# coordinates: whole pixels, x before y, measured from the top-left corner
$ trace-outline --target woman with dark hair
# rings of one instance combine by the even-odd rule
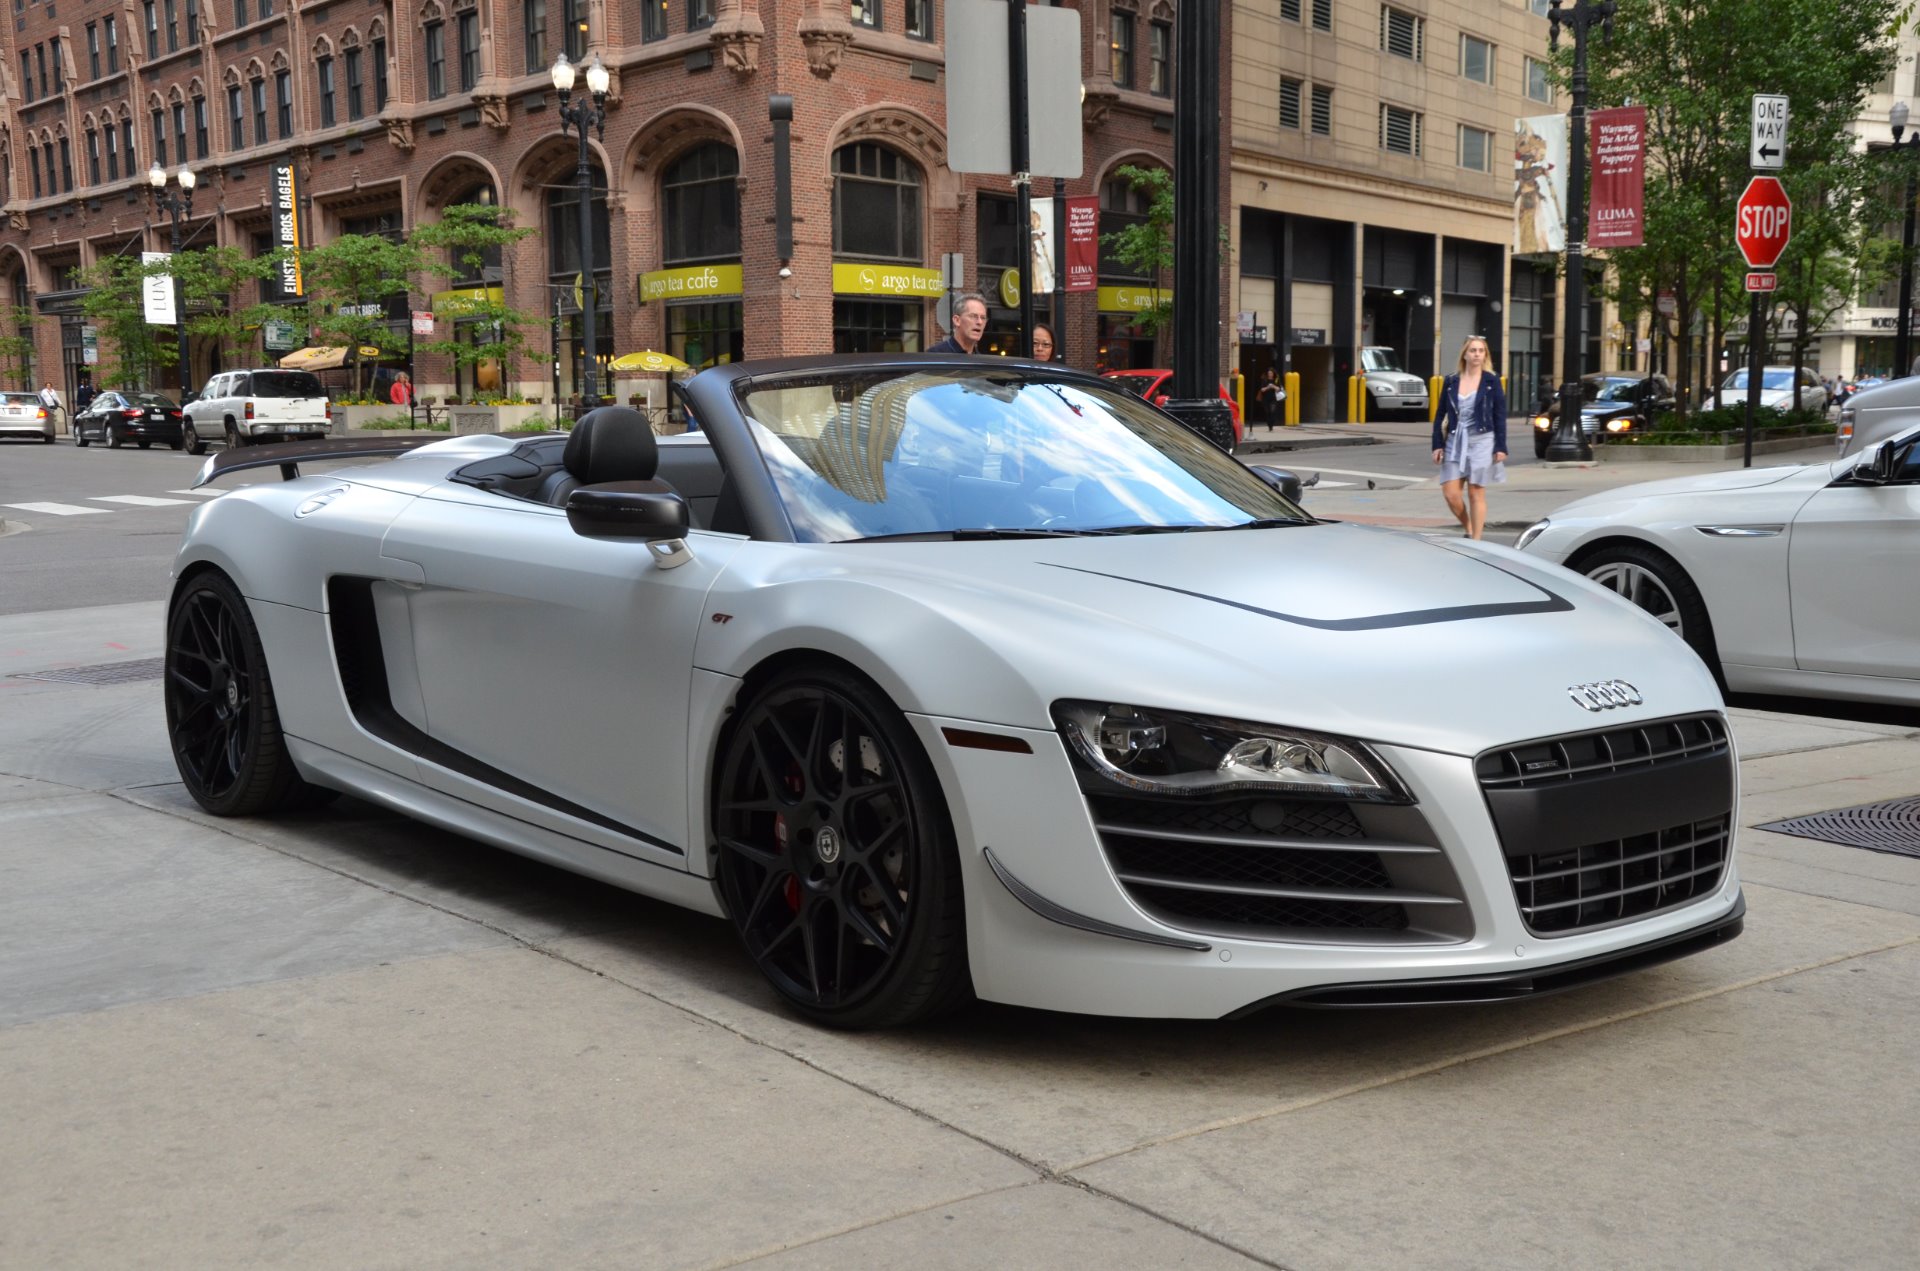
[[[1056,341],[1050,326],[1045,323],[1036,323],[1033,331],[1032,342],[1034,360],[1048,362],[1055,359]]]

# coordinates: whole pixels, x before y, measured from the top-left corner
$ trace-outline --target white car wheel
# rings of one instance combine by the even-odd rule
[[[1645,546],[1629,544],[1607,547],[1578,561],[1573,567],[1596,583],[1621,596],[1660,621],[1692,647],[1719,679],[1720,675],[1717,652],[1704,599],[1684,570],[1666,554]]]

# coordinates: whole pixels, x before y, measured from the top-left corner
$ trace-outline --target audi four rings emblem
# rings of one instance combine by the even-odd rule
[[[1598,712],[1619,707],[1639,705],[1644,701],[1637,688],[1624,680],[1614,679],[1605,681],[1569,686],[1568,693],[1574,702],[1588,711]]]

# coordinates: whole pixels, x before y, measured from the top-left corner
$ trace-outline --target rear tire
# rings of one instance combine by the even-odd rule
[[[1709,614],[1699,590],[1679,564],[1664,553],[1650,547],[1634,544],[1615,544],[1583,558],[1574,566],[1577,571],[1662,621],[1694,650],[1718,680],[1724,683]]]
[[[246,444],[246,439],[231,419],[225,422],[225,441],[228,449],[237,449]]]

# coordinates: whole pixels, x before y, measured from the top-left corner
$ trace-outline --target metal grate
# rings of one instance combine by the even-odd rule
[[[164,675],[165,658],[157,657],[114,663],[32,672],[13,673],[7,677],[15,679],[98,686],[120,685],[158,679]]]
[[[1920,795],[1885,802],[1841,808],[1760,825],[1757,829],[1846,846],[1893,854],[1920,857]]]

